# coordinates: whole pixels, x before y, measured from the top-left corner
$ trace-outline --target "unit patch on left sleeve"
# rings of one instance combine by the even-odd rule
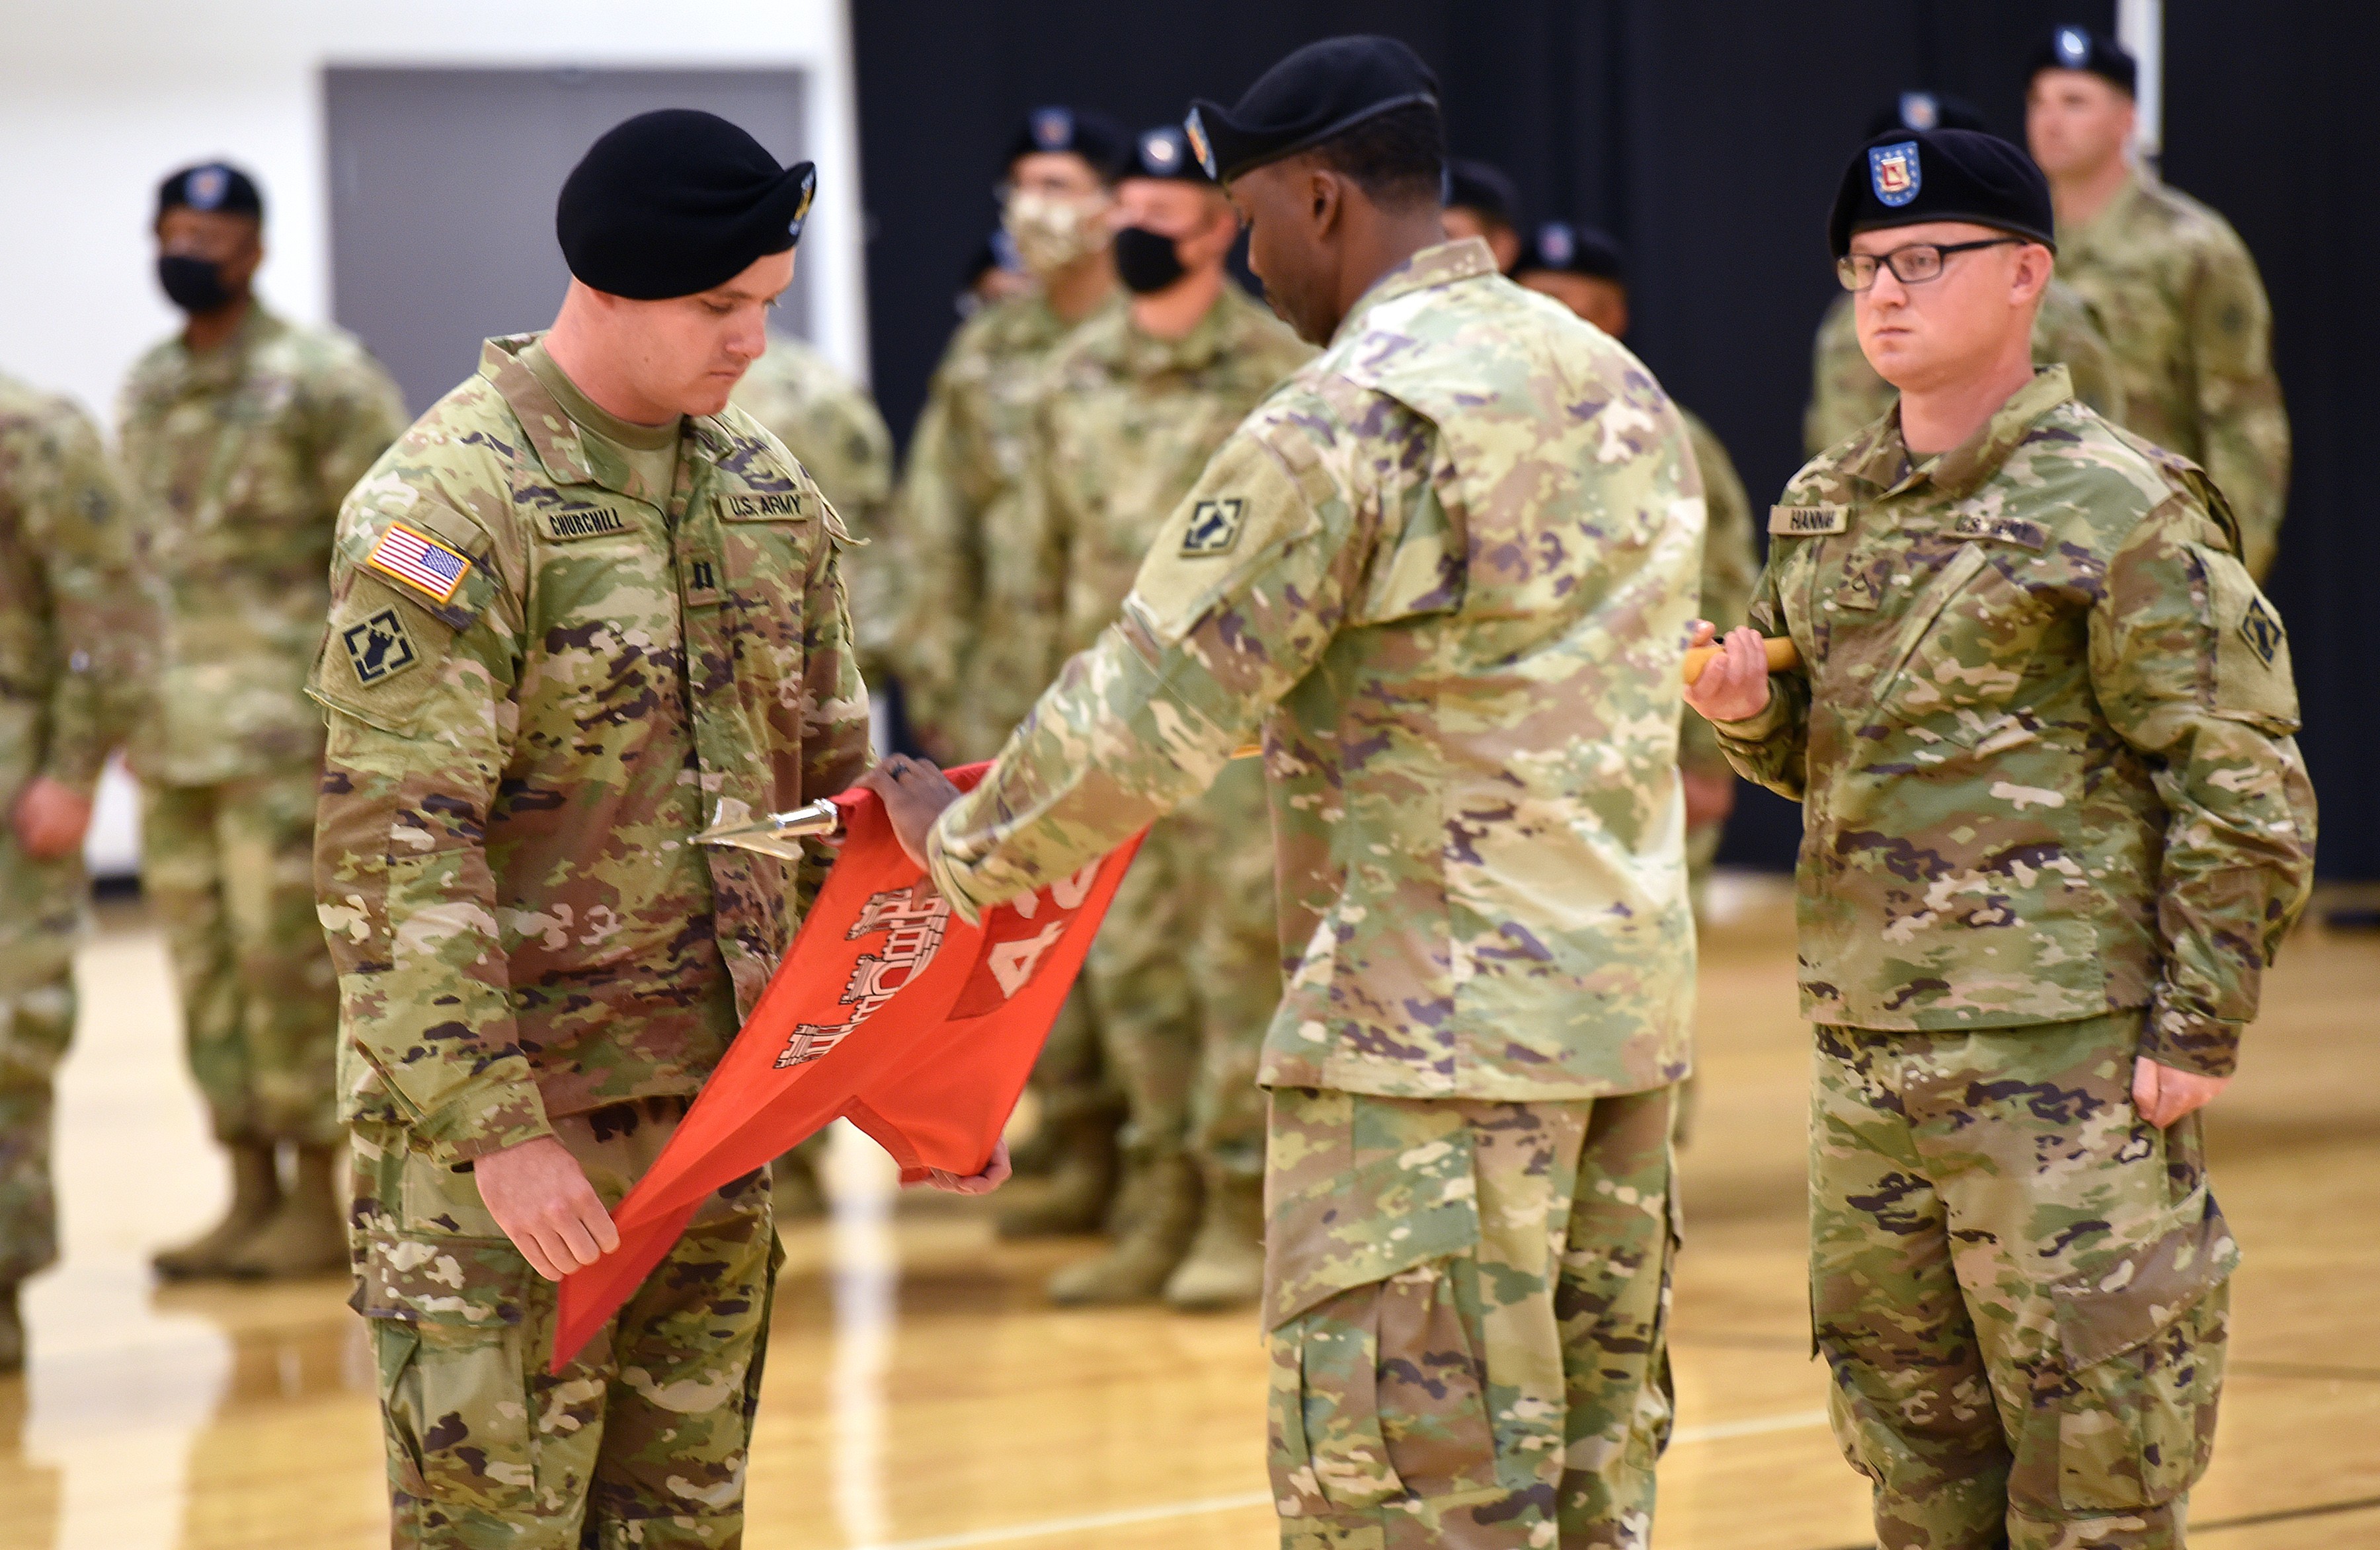
[[[1196,505],[1179,551],[1185,556],[1210,556],[1227,553],[1234,545],[1243,527],[1245,506],[1245,499],[1201,500]]]
[[[365,558],[365,565],[410,587],[442,605],[451,601],[472,568],[472,562],[459,551],[402,521],[395,521],[382,534]]]
[[[2267,610],[2261,597],[2253,597],[2251,600],[2239,627],[2240,634],[2259,658],[2268,666],[2272,664],[2285,638],[2283,628],[2277,618]]]
[[[359,684],[370,687],[416,664],[420,658],[396,608],[383,608],[339,634]]]

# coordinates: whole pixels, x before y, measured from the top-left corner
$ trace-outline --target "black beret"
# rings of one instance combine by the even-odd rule
[[[1031,153],[1073,153],[1087,163],[1104,182],[1112,182],[1124,172],[1133,151],[1132,139],[1115,121],[1099,113],[1052,105],[1033,109],[1026,117],[1009,149],[1006,160],[1010,163]]]
[[[1184,125],[1191,146],[1211,176],[1220,182],[1322,143],[1378,115],[1410,105],[1439,106],[1439,80],[1427,66],[1402,42],[1371,34],[1327,39],[1298,49],[1269,69],[1231,109],[1206,99],[1196,99]]]
[[[1204,187],[1214,186],[1197,158],[1190,152],[1186,134],[1178,125],[1165,125],[1144,131],[1135,141],[1134,162],[1123,176],[1131,177],[1185,181]]]
[[[254,217],[261,222],[263,212],[261,191],[251,177],[241,170],[222,163],[207,163],[182,169],[166,177],[159,186],[156,216],[160,221],[168,211],[177,208]]]
[[[1625,252],[1615,239],[1599,229],[1550,221],[1538,226],[1515,272],[1557,272],[1626,284]]]
[[[1981,112],[1964,100],[1949,94],[1920,91],[1901,91],[1891,103],[1879,109],[1869,123],[1865,133],[1871,139],[1897,130],[1927,131],[1942,127],[1983,131],[1988,128]]]
[[[1494,222],[1509,226],[1516,225],[1520,203],[1517,189],[1509,176],[1500,169],[1487,162],[1472,159],[1451,159],[1448,165],[1446,206],[1470,209]]]
[[[762,257],[792,249],[800,236],[816,187],[812,163],[783,167],[748,133],[724,119],[699,110],[664,109],[631,117],[600,137],[567,177],[556,203],[556,233],[572,275],[595,289],[635,299],[659,299],[692,295],[723,284]]]
[[[2130,95],[2136,95],[2137,66],[2133,55],[2118,42],[2080,27],[2065,26],[2056,30],[2036,54],[2028,72],[2028,80],[2046,69],[2076,70],[2097,75]]]
[[[1847,165],[1828,221],[1828,236],[1833,255],[1844,257],[1854,233],[1938,221],[1970,222],[2023,236],[2055,249],[2055,222],[2049,188],[2042,173],[2024,151],[1993,135],[1963,129],[1941,129],[1928,132],[1893,131],[1871,139]]]

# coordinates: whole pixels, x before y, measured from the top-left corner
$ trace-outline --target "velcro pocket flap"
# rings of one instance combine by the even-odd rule
[[[2204,1208],[2193,1215],[2184,1204],[2183,1224],[2085,1278],[2051,1287],[2061,1347],[2069,1372],[2077,1372],[2147,1342],[2228,1278],[2240,1261],[2238,1246],[2213,1198],[2202,1191],[2196,1197]]]
[[[1419,1265],[1471,1253],[1480,1241],[1473,1137],[1465,1125],[1430,1141],[1362,1164],[1322,1189],[1276,1206],[1268,1229],[1268,1329],[1277,1326],[1343,1290],[1378,1282]]]
[[[491,1328],[519,1325],[526,1315],[530,1267],[508,1239],[376,1232],[367,1236],[357,1307],[366,1317],[382,1317],[418,1324]]]

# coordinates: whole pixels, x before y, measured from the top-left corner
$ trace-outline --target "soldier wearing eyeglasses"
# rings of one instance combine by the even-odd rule
[[[2029,340],[2057,247],[2047,183],[2016,147],[1969,130],[1881,135],[1847,167],[1829,231],[1865,357],[1901,395],[1892,413],[1809,463],[1770,513],[1771,551],[1743,629],[1688,694],[1742,774],[1804,805],[1798,880],[1801,1001],[1817,1029],[1812,1106],[1812,1303],[1815,1341],[1832,1367],[1831,1417],[1846,1457],[1871,1480],[1880,1544],[2146,1549],[2181,1544],[2187,1492],[2207,1463],[2221,1384],[2234,1239],[2208,1185],[2197,1111],[2228,1084],[2265,966],[2306,899],[2315,829],[2285,631],[2241,562],[2240,525],[2200,467],[2118,428],[2075,400],[2066,367],[2034,368]],[[1772,674],[1758,636],[1791,636],[1801,663]]]

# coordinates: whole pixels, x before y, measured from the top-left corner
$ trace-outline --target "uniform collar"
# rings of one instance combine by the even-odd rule
[[[593,484],[625,494],[624,478],[604,478],[590,459],[581,432],[551,392],[519,358],[542,334],[524,333],[484,340],[479,374],[491,382],[513,411],[540,463],[558,482]],[[686,416],[680,447],[681,458],[699,449],[715,461],[729,454],[735,439],[711,417]]]
[[[2031,381],[2010,397],[1967,442],[1914,468],[1901,433],[1899,406],[1869,433],[1865,445],[1856,448],[1846,464],[1846,471],[1880,490],[1888,498],[1924,487],[1940,499],[1961,499],[1995,476],[2044,415],[2073,398],[2070,373],[2063,363],[2037,369]]]
[[[1147,333],[1131,320],[1128,304],[1116,317],[1120,325],[1112,340],[1111,361],[1131,376],[1153,376],[1168,370],[1195,370],[1204,368],[1226,353],[1239,321],[1232,310],[1237,286],[1226,277],[1223,289],[1188,333],[1177,340],[1165,340]]]
[[[253,300],[235,333],[221,345],[200,353],[189,350],[178,334],[169,344],[171,364],[183,383],[195,386],[229,387],[246,377],[250,359],[261,346],[286,332],[287,324],[266,309],[261,300]]]
[[[2070,246],[2087,247],[2099,240],[2104,234],[2119,231],[2130,222],[2135,207],[2145,195],[2141,173],[2133,168],[2128,172],[2118,190],[2097,214],[2089,221],[2063,228],[2058,233],[2061,248]]]
[[[1421,290],[1500,274],[1492,251],[1482,237],[1467,237],[1426,248],[1379,278],[1356,302],[1331,338],[1334,345],[1354,335],[1370,311],[1400,297]]]

